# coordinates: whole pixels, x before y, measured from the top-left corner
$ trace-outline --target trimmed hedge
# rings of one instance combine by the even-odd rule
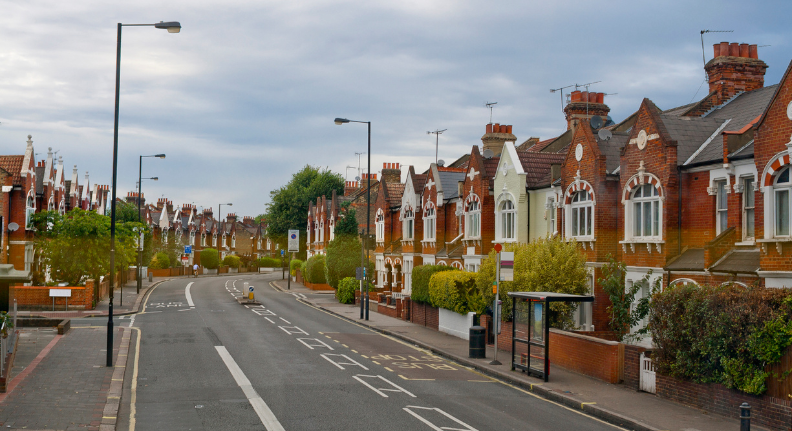
[[[239,256],[233,255],[227,255],[223,260],[223,265],[227,266],[231,268],[239,268],[241,265],[241,260]]]
[[[208,269],[217,269],[219,265],[219,255],[217,250],[212,248],[209,248],[201,250],[200,255],[200,261],[202,266]]]
[[[153,269],[165,269],[170,268],[170,258],[166,252],[160,251],[154,256],[148,266]]]
[[[336,291],[335,295],[339,302],[345,304],[350,304],[354,303],[355,291],[360,287],[360,282],[353,277],[346,277],[339,282],[339,286]]]
[[[305,263],[304,261],[297,259],[291,259],[290,264],[289,271],[292,276],[296,276],[296,269],[300,269],[304,277],[305,271],[303,267]]]
[[[279,268],[283,265],[280,259],[268,257],[263,257],[258,260],[258,263],[259,267],[268,268]]]
[[[462,314],[474,311],[478,314],[482,312],[484,303],[480,298],[476,286],[476,273],[458,271],[444,271],[433,274],[429,282],[429,295],[432,306],[443,308]]]
[[[304,276],[308,282],[316,284],[322,284],[326,283],[325,272],[325,255],[319,254],[308,259],[306,263],[306,271]]]
[[[421,265],[413,268],[412,273],[412,287],[411,300],[414,302],[426,304],[431,304],[429,293],[429,283],[433,274],[443,271],[456,270],[456,268],[442,265]]]
[[[355,236],[338,236],[329,242],[326,253],[326,276],[327,284],[334,288],[338,288],[340,282],[343,278],[354,276],[357,267],[361,265],[361,243]]]

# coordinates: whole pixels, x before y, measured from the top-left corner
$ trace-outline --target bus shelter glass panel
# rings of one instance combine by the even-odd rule
[[[548,373],[547,348],[546,305],[545,301],[525,300],[515,300],[514,305],[514,330],[513,345],[514,351],[513,366],[540,377],[545,377]]]

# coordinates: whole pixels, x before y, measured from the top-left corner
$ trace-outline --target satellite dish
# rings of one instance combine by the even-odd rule
[[[615,124],[611,116],[606,116],[605,123],[604,127],[610,126]]]
[[[486,159],[490,159],[494,157],[494,152],[490,149],[485,149],[483,153],[483,157]]]
[[[601,129],[599,128],[603,127],[604,122],[601,116],[596,115],[592,117],[591,116],[590,123],[591,127],[596,130],[597,129]]]
[[[358,176],[356,176],[355,179],[356,181],[360,181],[361,178]]]
[[[13,232],[19,229],[19,225],[17,223],[13,222],[8,224],[8,230],[11,232]]]
[[[441,167],[443,167],[445,165],[445,161],[441,159],[437,161],[437,165]]]
[[[598,132],[598,136],[600,140],[604,140],[606,141],[611,139],[612,137],[612,133],[610,130],[604,129],[600,129]]]

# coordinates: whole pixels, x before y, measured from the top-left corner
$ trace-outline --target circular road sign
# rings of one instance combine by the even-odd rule
[[[499,253],[502,249],[502,245],[500,244],[496,244],[494,247],[495,251]]]

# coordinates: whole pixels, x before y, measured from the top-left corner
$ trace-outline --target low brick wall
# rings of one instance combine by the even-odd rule
[[[67,299],[69,310],[84,309],[93,309],[93,289],[85,286],[69,287],[41,286],[13,286],[10,293],[11,297],[17,300],[18,309],[23,310],[47,310],[51,311],[53,308],[53,299],[49,295],[50,289],[67,289],[71,290],[71,297],[67,298],[60,297],[55,298],[55,310],[60,311],[66,310]]]
[[[439,326],[439,313],[438,309],[429,305],[410,301],[411,308],[410,313],[411,321],[416,324],[422,325],[437,330]]]
[[[184,267],[178,267],[174,268],[158,269],[153,269],[149,268],[148,271],[149,274],[153,274],[154,277],[168,277],[184,275],[186,274]],[[192,273],[192,268],[190,268],[188,273]]]
[[[725,387],[719,384],[700,384],[676,379],[672,377],[663,376],[658,373],[656,377],[656,395],[681,403],[735,419],[739,419],[739,406],[746,401],[751,407],[752,424],[769,427],[773,429],[786,430],[792,429],[792,402],[785,400],[781,400],[768,396],[757,396],[745,394]]]
[[[638,391],[639,389],[641,365],[640,360],[641,354],[647,350],[646,348],[633,345],[625,345],[624,350],[624,375],[623,382],[626,387]]]
[[[335,290],[329,284],[323,283],[315,283],[303,282],[303,284],[307,287],[312,290],[319,291],[331,291]]]
[[[569,370],[600,379],[613,384],[619,383],[623,379],[624,363],[624,345],[618,342],[605,340],[576,333],[551,328],[549,339],[549,352],[551,364],[557,365]]]

